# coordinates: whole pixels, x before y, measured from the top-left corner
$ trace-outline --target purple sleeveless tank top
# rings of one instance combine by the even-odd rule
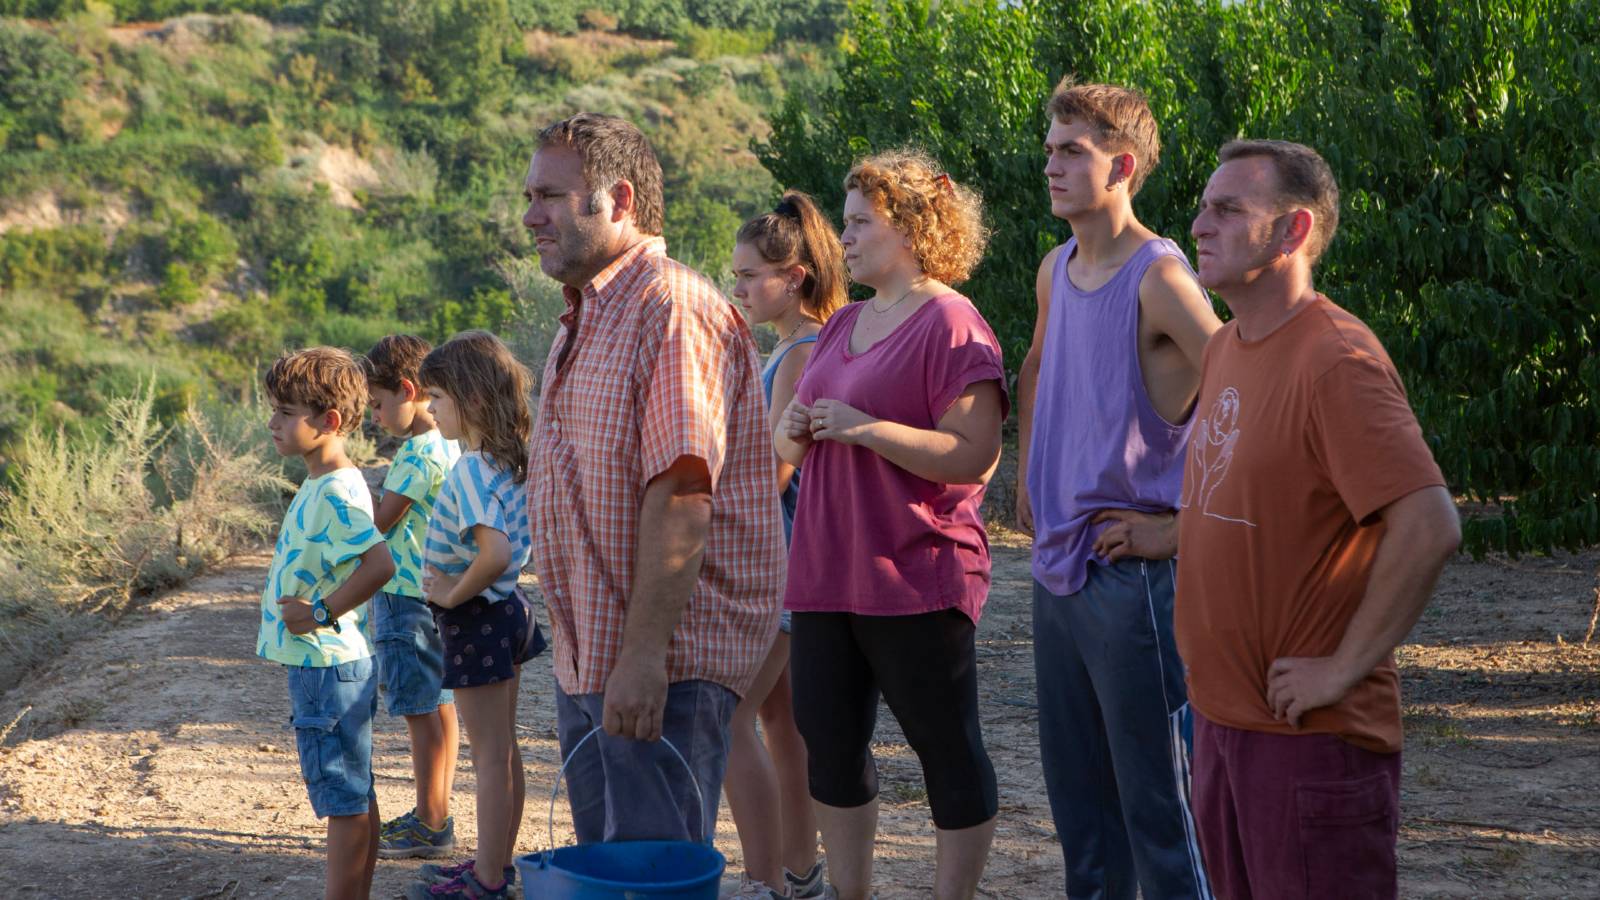
[[[1156,412],[1146,390],[1138,355],[1139,285],[1148,267],[1162,256],[1174,256],[1188,264],[1177,244],[1163,238],[1147,241],[1103,287],[1088,293],[1075,288],[1068,275],[1068,263],[1077,247],[1075,238],[1068,241],[1055,262],[1038,386],[1035,392],[1027,483],[1035,524],[1033,575],[1048,591],[1061,597],[1081,590],[1091,562],[1106,563],[1092,554],[1093,540],[1105,526],[1089,524],[1097,512],[1111,507],[1153,512],[1175,509],[1180,499],[1183,456],[1193,415],[1180,424],[1169,423]]]

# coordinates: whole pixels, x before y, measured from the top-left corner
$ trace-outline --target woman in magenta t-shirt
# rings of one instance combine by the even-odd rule
[[[948,286],[965,280],[981,258],[986,238],[978,195],[956,184],[925,154],[898,151],[862,159],[848,175],[842,239],[850,277],[876,291],[872,299],[848,305],[828,321],[774,436],[780,456],[805,470],[793,533],[785,607],[793,612],[791,667],[796,721],[807,745],[809,781],[828,858],[830,879],[843,897],[865,897],[870,889],[878,784],[870,746],[880,691],[921,762],[936,829],[938,896],[972,896],[986,861],[997,808],[996,781],[979,728],[974,635],[989,584],[989,553],[979,505],[1000,452],[1000,427],[1007,410],[1000,350],[991,330],[971,302]]]

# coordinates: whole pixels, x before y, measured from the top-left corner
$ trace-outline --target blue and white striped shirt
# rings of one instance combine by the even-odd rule
[[[519,572],[530,556],[531,538],[525,492],[509,470],[501,467],[479,451],[463,453],[450,470],[436,500],[429,523],[425,547],[426,564],[454,577],[464,573],[478,553],[477,542],[473,534],[474,525],[484,525],[505,533],[511,545],[511,560],[505,571],[483,594],[491,603],[509,598],[517,584]]]

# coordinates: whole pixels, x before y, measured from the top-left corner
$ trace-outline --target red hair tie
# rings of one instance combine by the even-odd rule
[[[955,193],[950,176],[946,173],[940,173],[934,179],[939,188],[948,193]]]

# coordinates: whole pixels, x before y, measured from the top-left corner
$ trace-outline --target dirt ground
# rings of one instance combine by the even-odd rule
[[[25,684],[0,696],[0,732],[18,711],[31,707],[0,745],[0,859],[6,860],[5,896],[168,898],[314,897],[320,895],[322,828],[313,817],[299,779],[282,673],[253,655],[256,601],[268,559],[250,555],[72,646]],[[1452,563],[1431,607],[1402,651],[1407,737],[1400,854],[1404,897],[1596,897],[1600,888],[1600,647],[1582,648],[1600,553],[1555,558]],[[1026,543],[1015,535],[998,534],[994,590],[979,632],[985,735],[1001,782],[1001,821],[982,893],[986,897],[1029,898],[1061,895],[1061,863],[1037,762]],[[885,712],[876,748],[885,787],[877,879],[884,899],[926,896],[930,882],[933,836],[915,759]],[[519,849],[546,846],[546,800],[557,762],[548,656],[526,673],[520,719],[530,792]],[[375,738],[379,798],[385,816],[410,808],[411,792],[403,723],[380,715]],[[474,842],[471,772],[464,755],[453,799],[463,848]],[[416,863],[382,862],[375,897],[398,897]],[[740,872],[738,844],[724,806],[717,840],[732,873]],[[557,803],[554,842],[569,843],[565,809]]]

